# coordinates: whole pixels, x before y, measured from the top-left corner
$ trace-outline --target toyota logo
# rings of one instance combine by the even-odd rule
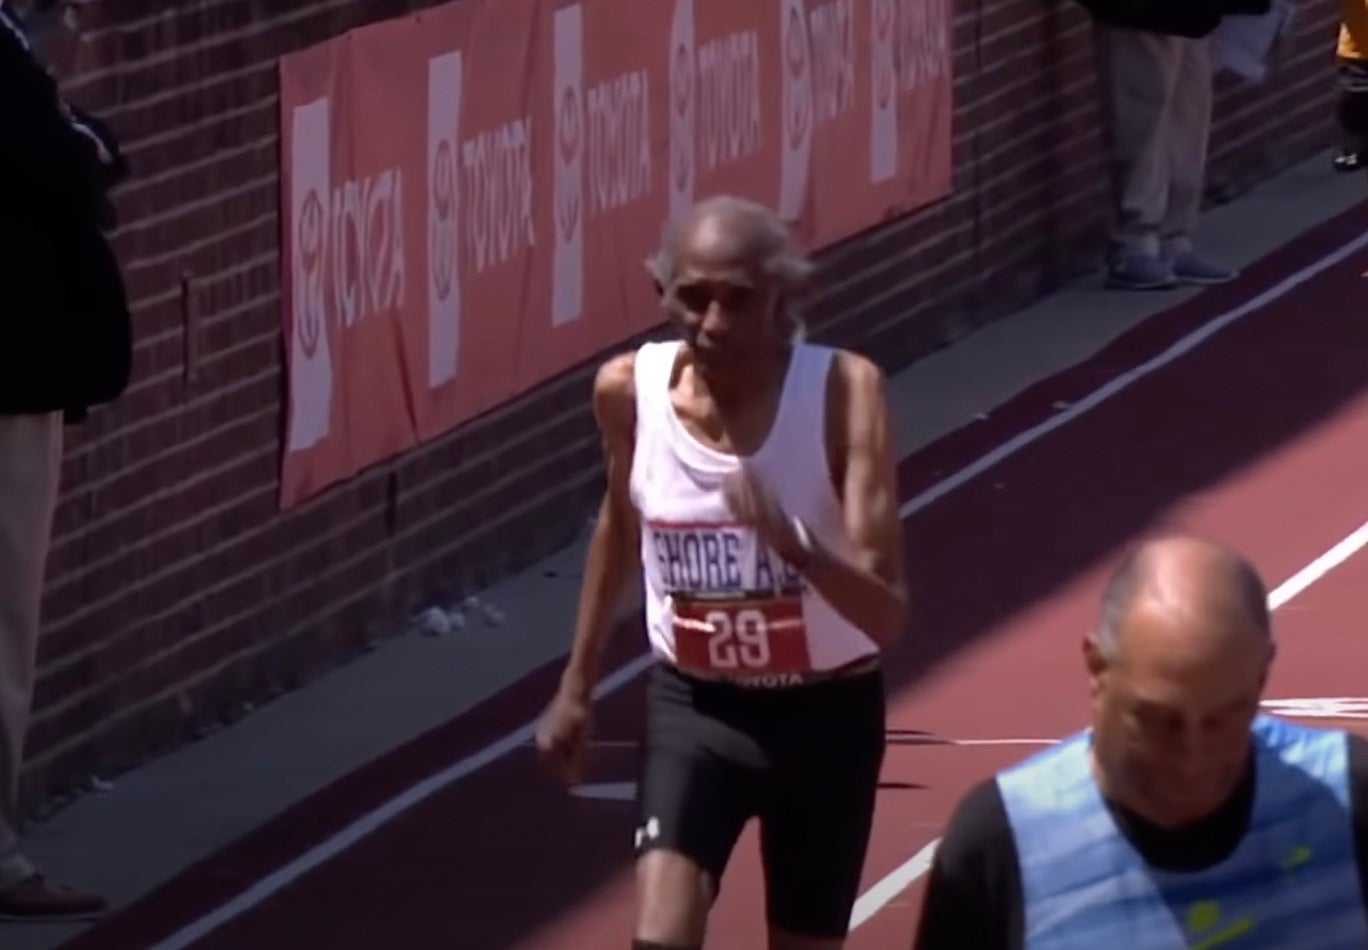
[[[692,93],[692,68],[690,50],[685,44],[679,44],[676,49],[674,59],[675,67],[673,97],[676,116],[683,118],[688,115]]]
[[[321,274],[324,243],[324,208],[316,190],[310,189],[302,205],[297,234],[303,290],[301,313],[296,314],[299,342],[306,356],[311,358],[315,355],[322,332]]]
[[[432,199],[436,217],[432,230],[431,262],[433,283],[440,299],[446,300],[452,290],[454,269],[452,231],[456,200],[456,181],[453,155],[450,140],[443,137],[437,145],[433,162]]]
[[[562,94],[559,113],[559,144],[563,162],[568,164],[574,161],[578,153],[580,138],[580,113],[578,97],[575,89],[567,85]]]

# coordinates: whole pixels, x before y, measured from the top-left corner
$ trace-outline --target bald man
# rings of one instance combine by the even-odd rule
[[[1259,714],[1259,704],[1274,653],[1264,586],[1255,570],[1234,552],[1203,540],[1179,537],[1146,542],[1122,563],[1106,591],[1099,628],[1083,643],[1093,708],[1093,727],[979,785],[960,803],[934,859],[915,946],[921,950],[1104,947],[1108,950],[1258,947],[1294,950],[1349,950],[1368,946],[1368,743],[1342,731],[1309,728]]]
[[[577,782],[611,610],[630,573],[642,568],[647,635],[656,663],[650,675],[636,834],[638,911],[633,946],[639,950],[684,950],[703,946],[709,912],[735,844],[748,819],[760,822],[771,950],[823,950],[842,947],[865,858],[886,734],[881,655],[900,636],[905,616],[901,539],[884,376],[874,364],[856,354],[801,342],[794,308],[812,266],[792,248],[785,225],[767,208],[734,197],[706,200],[670,226],[649,270],[679,339],[651,344],[608,360],[597,376],[593,397],[605,452],[608,483],[588,551],[576,632],[562,682],[537,731],[540,751]]]

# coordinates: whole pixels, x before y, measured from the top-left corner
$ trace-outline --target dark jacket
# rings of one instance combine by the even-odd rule
[[[131,322],[122,273],[104,232],[115,223],[107,190],[128,171],[116,141],[103,123],[65,105],[52,78],[31,53],[19,23],[0,0],[0,163],[0,282],[0,414],[64,411],[70,420],[82,418],[89,407],[107,402],[121,394],[130,379],[132,349]]]
[[[1162,34],[1196,38],[1204,38],[1215,30],[1224,16],[1245,14],[1250,15],[1264,15],[1271,9],[1271,0],[1168,0],[1078,0],[1101,23]]]

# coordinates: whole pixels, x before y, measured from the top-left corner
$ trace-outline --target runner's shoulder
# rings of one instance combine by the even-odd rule
[[[604,361],[597,371],[593,386],[593,399],[594,411],[601,428],[609,428],[620,431],[630,431],[635,422],[635,350],[612,356]]]
[[[832,451],[845,452],[852,441],[865,441],[885,425],[888,409],[887,378],[882,368],[867,356],[847,349],[833,348],[833,368],[828,377],[826,407],[831,422],[828,431]]]
[[[1022,947],[1022,890],[1015,839],[995,777],[978,782],[958,803],[934,857],[924,897],[921,925],[915,947],[919,950],[940,950],[944,948],[978,947],[987,950],[1005,950]]]
[[[1015,839],[996,778],[990,777],[981,781],[962,797],[954,810],[936,854],[936,863],[953,876],[969,875],[977,877],[979,872],[991,866],[1014,866],[1017,858]]]
[[[883,398],[887,380],[884,370],[869,357],[851,350],[839,348],[833,348],[837,380],[846,398],[855,399]]]

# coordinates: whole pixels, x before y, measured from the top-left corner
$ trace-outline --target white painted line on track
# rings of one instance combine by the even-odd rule
[[[1317,698],[1289,698],[1264,701],[1262,705],[1265,712],[1294,719],[1368,720],[1368,697],[1319,697]]]
[[[935,839],[926,845],[910,859],[875,884],[857,899],[851,914],[850,930],[855,930],[870,919],[905,890],[916,880],[929,871],[940,839]]]
[[[181,950],[261,903],[313,869],[334,857],[359,840],[442,789],[503,756],[532,739],[537,725],[534,721],[476,753],[425,779],[361,817],[254,884],[239,895],[154,946],[153,950]],[[595,690],[596,699],[614,692],[648,668],[652,659],[647,655],[629,662],[604,678]]]
[[[578,785],[571,790],[571,794],[581,798],[630,802],[636,799],[637,785],[635,781],[619,782],[589,783]]]
[[[1290,601],[1344,562],[1368,544],[1368,524],[1365,524],[1299,571],[1276,589],[1269,596],[1269,607],[1275,610]]]
[[[1046,738],[971,738],[961,739],[936,737],[938,736],[918,737],[909,738],[894,737],[890,739],[890,745],[918,746],[990,747],[995,746],[1045,746],[1057,744],[1059,740]]]
[[[850,929],[854,930],[866,922],[919,878],[929,871],[940,839],[936,838],[875,884],[859,898],[852,913]],[[1267,596],[1270,610],[1275,610],[1291,601],[1368,545],[1368,523],[1365,523],[1276,588]],[[1325,699],[1321,700],[1270,700],[1262,704],[1267,712],[1295,717],[1298,712],[1312,716],[1333,704],[1338,712],[1368,712],[1368,700],[1352,699]],[[980,740],[986,745],[994,740]]]
[[[960,747],[1022,746],[1045,746],[1057,744],[1059,740],[1055,739],[1047,739],[1003,738],[1001,739],[973,739],[947,740],[947,744]]]
[[[526,744],[534,735],[536,722],[532,721],[474,754],[458,761],[366,813],[271,873],[232,899],[153,946],[152,950],[179,950],[190,945],[259,904],[379,828],[446,787]],[[1227,326],[1274,301],[1368,245],[1367,232],[1297,272],[1243,304],[1205,324],[1156,357],[1135,368],[1037,426],[1023,432],[960,471],[915,496],[900,507],[900,515],[905,519],[1053,430],[1087,412],[1145,376],[1177,359]],[[652,664],[651,654],[640,655],[602,679],[595,691],[595,699],[611,694],[647,670]]]
[[[900,514],[905,518],[986,471],[1059,427],[1091,410],[1146,376],[1173,362],[1228,326],[1284,296],[1307,281],[1368,245],[1368,233],[1365,233],[1250,299],[1200,327],[1148,361],[1124,373],[1086,397],[1009,440],[969,465],[906,502],[900,508]]]

